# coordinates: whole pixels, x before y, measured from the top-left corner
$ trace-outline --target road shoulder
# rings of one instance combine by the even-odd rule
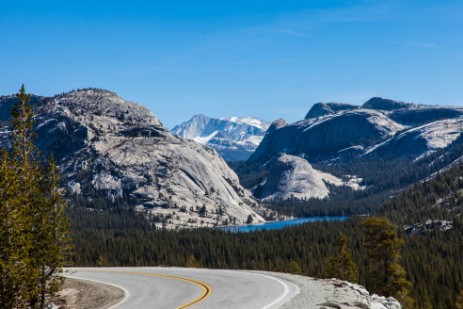
[[[56,306],[53,308],[72,309],[108,309],[121,301],[125,298],[125,294],[123,290],[113,286],[85,280],[66,278],[65,282],[61,290],[56,297],[51,298],[51,302]]]

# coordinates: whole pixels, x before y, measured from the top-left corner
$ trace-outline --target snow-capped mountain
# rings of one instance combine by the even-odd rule
[[[456,147],[463,139],[463,108],[433,106],[408,103],[375,97],[360,106],[342,103],[315,103],[303,120],[291,124],[278,120],[271,124],[259,146],[249,159],[246,166],[260,166],[268,175],[262,183],[252,185],[256,196],[263,199],[296,197],[303,198],[315,197],[322,198],[329,195],[329,188],[324,185],[327,183],[335,184],[318,174],[310,165],[315,163],[319,167],[328,166],[335,162],[340,166],[353,163],[356,157],[366,160],[404,160],[413,164],[438,151],[445,152],[447,147],[452,154],[449,158],[455,158],[462,147]],[[357,189],[362,188],[362,184],[357,183]],[[387,177],[387,172],[382,172]]]
[[[34,97],[32,104],[36,115],[35,128],[39,136],[37,144],[44,154],[54,153],[67,186],[71,192],[91,199],[93,192],[98,192],[111,200],[126,199],[129,205],[169,219],[166,227],[171,228],[186,226],[209,226],[227,221],[238,224],[243,223],[251,216],[255,222],[264,221],[255,211],[256,203],[248,191],[241,187],[237,176],[214,150],[192,141],[184,140],[165,129],[157,118],[144,107],[125,100],[108,91],[95,89],[85,89],[51,97]],[[8,123],[11,106],[17,99],[12,96],[0,97],[0,116],[4,124]],[[3,146],[8,144],[10,133],[7,125],[0,133],[0,140]]]
[[[190,120],[175,127],[170,131],[185,139],[190,139],[213,148],[227,161],[237,161],[246,160],[253,153],[260,143],[270,124],[254,117],[211,118],[204,115],[195,115]]]

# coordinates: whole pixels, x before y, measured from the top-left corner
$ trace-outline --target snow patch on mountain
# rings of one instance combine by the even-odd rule
[[[256,127],[262,130],[262,131],[266,131],[269,127],[269,123],[261,120],[255,117],[232,117],[228,118],[221,118],[219,119],[227,120],[234,123],[245,124],[249,125],[250,126]]]
[[[427,141],[427,146],[431,149],[445,148],[446,147],[458,138],[463,131],[463,118],[453,119],[438,121],[429,124],[410,130],[410,132],[419,131],[423,134],[420,135]]]
[[[216,136],[219,131],[217,130],[213,132],[210,135],[201,137],[202,136],[198,136],[191,139],[201,144],[207,144],[210,140]]]
[[[183,138],[192,139],[198,142],[213,148],[217,150],[220,155],[226,160],[233,161],[246,160],[255,150],[261,141],[265,133],[269,126],[269,124],[254,117],[211,118],[203,115],[195,115],[192,119],[177,126],[172,129],[173,133],[177,134]]]

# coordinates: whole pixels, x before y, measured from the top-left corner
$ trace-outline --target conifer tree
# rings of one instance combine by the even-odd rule
[[[36,203],[36,212],[37,216],[36,229],[37,233],[33,235],[34,244],[32,252],[33,254],[34,267],[39,270],[38,284],[35,285],[38,292],[39,299],[38,300],[41,307],[45,305],[45,295],[56,291],[62,283],[64,278],[60,274],[67,260],[70,251],[69,226],[69,222],[65,212],[67,205],[59,189],[60,173],[52,156],[46,168],[42,170],[44,176],[39,184],[41,195]]]
[[[33,117],[32,108],[29,103],[31,96],[25,93],[24,84],[17,95],[19,102],[13,107],[12,114],[13,135],[11,151],[3,149],[0,165],[0,211],[4,219],[0,226],[0,249],[2,253],[0,257],[1,284],[0,307],[4,308],[12,307],[23,308],[27,306],[31,308],[45,308],[45,295],[55,291],[62,281],[60,273],[69,252],[69,223],[65,213],[66,203],[59,189],[59,172],[53,159],[46,164],[42,163],[39,158],[40,154],[34,144],[36,137],[33,127]]]
[[[31,275],[29,271],[30,267],[30,260],[28,257],[28,251],[30,247],[30,232],[29,234],[30,223],[25,209],[21,207],[21,201],[19,198],[20,187],[19,182],[13,167],[13,163],[6,149],[2,149],[0,168],[0,308],[21,308],[25,306],[27,302],[27,291],[26,284]]]
[[[351,252],[348,246],[348,238],[344,233],[340,233],[338,240],[336,254],[327,261],[326,266],[326,271],[328,276],[343,280],[349,281],[354,283],[358,283],[358,271],[357,267],[353,261]]]
[[[297,261],[291,260],[287,268],[286,272],[296,274],[302,274],[302,270],[300,265]]]
[[[192,268],[196,268],[200,267],[200,265],[198,261],[196,260],[195,256],[191,254],[188,258],[187,262],[186,260],[186,265],[184,266]]]
[[[392,296],[398,299],[405,308],[412,308],[413,302],[409,290],[412,285],[406,278],[406,273],[400,264],[400,249],[403,245],[403,241],[398,237],[396,227],[385,218],[371,217],[363,220],[362,224],[366,231],[365,247],[367,248],[369,261],[368,267],[369,269],[369,281],[372,288],[373,292],[388,296]]]

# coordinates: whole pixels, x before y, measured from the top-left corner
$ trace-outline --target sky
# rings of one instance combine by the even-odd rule
[[[80,88],[93,87],[112,90],[125,99],[147,106],[169,129],[199,113],[213,117],[254,116],[270,122],[279,118],[292,122],[302,119],[314,103],[332,101],[360,104],[375,96],[416,103],[463,106],[463,0],[414,1],[410,0],[355,1],[317,0],[197,0],[193,1],[119,0],[0,0],[0,94],[14,94],[24,82],[29,93],[48,96]]]

